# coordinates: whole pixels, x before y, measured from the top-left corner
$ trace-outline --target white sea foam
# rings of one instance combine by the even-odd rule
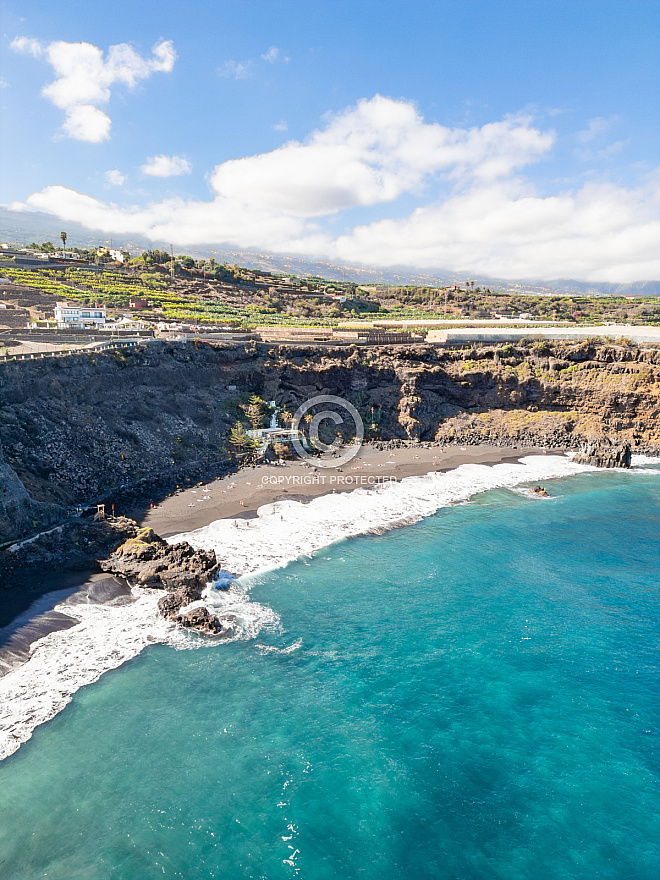
[[[136,655],[150,642],[167,640],[175,627],[157,614],[157,591],[133,589],[136,602],[118,607],[91,604],[61,605],[57,608],[80,621],[71,629],[51,633],[33,645],[30,660],[0,679],[0,759],[8,756],[30,737],[34,728],[53,717],[70,701],[72,694],[81,687],[98,679],[104,672],[117,667]]]
[[[632,466],[640,466],[645,465],[660,464],[660,456],[649,456],[645,455],[631,454],[631,462]]]
[[[322,495],[305,504],[288,500],[261,507],[253,520],[219,520],[204,528],[170,538],[171,544],[184,539],[196,547],[215,550],[225,569],[244,576],[231,583],[228,590],[209,590],[204,597],[217,615],[234,619],[237,629],[236,638],[254,639],[263,628],[277,628],[280,620],[272,609],[249,600],[250,574],[274,568],[340,540],[357,535],[382,532],[435,513],[439,508],[463,502],[482,491],[559,478],[597,469],[573,463],[568,457],[548,456],[528,456],[516,464],[504,463],[493,466],[467,464],[444,474],[429,474],[350,493]],[[105,671],[118,667],[153,642],[166,642],[180,649],[223,644],[181,631],[159,616],[157,609],[158,591],[134,589],[135,603],[117,607],[98,605],[62,605],[57,607],[79,621],[78,626],[52,633],[34,644],[29,661],[0,679],[0,759],[9,755],[31,736],[33,730],[61,710],[79,688],[97,680]]]
[[[284,648],[278,648],[274,646],[258,644],[255,646],[262,654],[270,654],[268,653],[283,655],[288,655],[293,653],[303,646],[302,638],[298,638],[290,645]]]
[[[247,520],[219,520],[197,530],[175,536],[172,541],[187,541],[196,548],[214,549],[226,568],[245,575],[277,568],[301,556],[309,556],[321,548],[344,538],[358,535],[379,533],[398,526],[412,523],[432,514],[442,507],[465,501],[477,493],[498,488],[509,488],[530,481],[539,482],[597,469],[573,463],[565,456],[527,456],[518,463],[504,463],[496,465],[465,464],[444,474],[434,473],[346,493],[321,495],[306,504],[288,500],[262,506],[257,512],[257,517]]]

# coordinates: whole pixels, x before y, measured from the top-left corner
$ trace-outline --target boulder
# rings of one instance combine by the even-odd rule
[[[107,559],[99,560],[100,567],[104,571],[123,576],[131,583],[140,586],[174,591],[184,587],[203,589],[207,582],[213,578],[219,567],[214,551],[196,550],[186,542],[174,545],[170,545],[149,528],[137,529],[136,535],[123,542]]]
[[[201,598],[201,590],[198,586],[190,584],[182,586],[159,599],[158,605],[161,615],[170,619],[175,617],[182,608]]]
[[[585,464],[603,468],[629,468],[631,464],[631,452],[630,445],[626,442],[615,444],[608,440],[587,444],[583,446],[574,458],[575,463]]]
[[[186,628],[194,629],[205,634],[220,637],[227,637],[233,633],[233,627],[230,625],[224,625],[218,618],[211,614],[206,607],[198,607],[185,614],[179,615],[174,619],[177,623]]]

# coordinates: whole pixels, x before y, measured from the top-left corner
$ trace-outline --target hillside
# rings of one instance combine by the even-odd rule
[[[339,264],[328,261],[247,249],[240,249],[220,243],[213,246],[201,244],[187,247],[187,251],[197,262],[214,259],[216,263],[225,263],[280,275],[293,275],[299,277],[319,276],[332,281],[382,285],[434,287],[464,283],[468,278],[480,287],[499,290],[511,295],[518,295],[522,292],[537,295],[567,294],[581,296],[660,296],[660,280],[644,280],[623,284],[600,281],[588,282],[567,278],[532,278],[520,280],[493,277],[473,272],[468,265],[460,273],[441,267],[429,266],[422,270],[404,265],[388,268],[350,264]],[[32,241],[57,241],[63,224],[57,217],[39,212],[17,212],[0,207],[0,239],[16,244]],[[110,244],[112,240],[106,233],[66,221],[71,246],[91,248]],[[134,253],[161,248],[169,252],[170,242],[154,241],[138,236],[132,236],[130,240],[114,238],[115,245]]]
[[[250,328],[267,325],[294,326],[303,323],[329,326],[348,319],[424,320],[435,321],[445,318],[491,318],[503,314],[587,324],[605,321],[660,324],[660,302],[653,296],[624,297],[523,295],[475,285],[442,287],[369,284],[330,281],[317,276],[301,279],[207,261],[196,262],[189,256],[177,258],[174,278],[169,273],[169,254],[153,250],[136,259],[126,268],[115,265],[77,265],[27,266],[6,260],[0,271],[0,302],[9,307],[0,312],[0,328],[26,327],[27,322],[48,319],[58,298],[87,304],[106,303],[112,316],[126,315],[151,322],[185,322],[193,325]]]

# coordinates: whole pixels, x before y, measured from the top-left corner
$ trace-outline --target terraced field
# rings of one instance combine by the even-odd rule
[[[91,305],[102,301],[110,311],[127,309],[131,299],[147,300],[147,308],[134,311],[135,316],[145,319],[232,326],[248,329],[257,326],[335,326],[339,321],[359,316],[359,305],[352,311],[349,304],[342,314],[334,317],[305,314],[305,306],[296,306],[295,295],[286,297],[286,312],[263,301],[266,293],[261,289],[251,289],[237,285],[191,282],[180,279],[172,281],[145,273],[141,276],[110,270],[93,270],[80,267],[34,268],[2,268],[3,277],[16,284],[36,291],[54,300],[65,299]],[[400,305],[385,312],[389,319],[422,319],[437,320],[438,312]],[[373,313],[365,313],[364,318],[374,318]],[[297,308],[304,313],[295,314]]]

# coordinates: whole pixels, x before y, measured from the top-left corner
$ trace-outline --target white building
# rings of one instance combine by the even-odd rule
[[[89,307],[63,302],[58,302],[54,310],[55,318],[58,328],[62,329],[73,328],[99,327],[106,323],[106,307],[97,305]]]
[[[99,247],[96,253],[100,256],[104,256],[108,257],[112,260],[120,263],[124,263],[125,256],[123,252],[119,249],[109,248],[103,247]]]

